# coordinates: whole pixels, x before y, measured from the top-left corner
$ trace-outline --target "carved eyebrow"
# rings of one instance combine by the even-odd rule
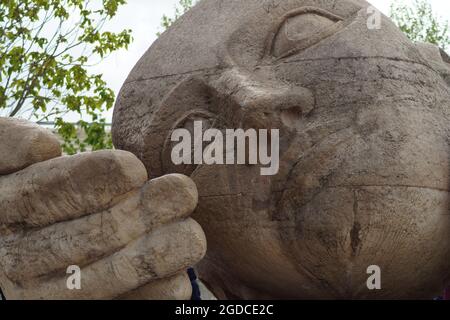
[[[281,29],[287,21],[291,18],[306,14],[315,14],[326,18],[330,20],[335,22],[339,22],[344,20],[344,18],[323,9],[315,7],[309,6],[298,8],[290,11],[281,17],[269,33],[266,40],[266,44],[264,53],[264,57],[268,55],[272,52],[274,44],[279,33]]]

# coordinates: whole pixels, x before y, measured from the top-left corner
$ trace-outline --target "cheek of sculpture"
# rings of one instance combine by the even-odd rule
[[[242,257],[237,264],[227,264],[227,273],[242,277],[247,286],[263,291],[268,287],[278,296],[323,298],[329,296],[365,297],[370,294],[358,288],[367,278],[367,267],[378,264],[384,271],[384,290],[379,297],[406,292],[412,296],[420,297],[436,295],[442,286],[442,276],[448,269],[450,219],[448,215],[449,154],[447,126],[450,119],[444,99],[448,93],[446,83],[428,67],[396,61],[378,60],[371,62],[350,59],[341,61],[295,62],[262,67],[253,75],[259,79],[268,74],[282,83],[314,92],[314,106],[304,116],[293,107],[280,108],[267,123],[280,125],[282,138],[280,174],[270,179],[260,178],[253,168],[218,168],[213,171],[203,167],[194,177],[200,186],[208,176],[215,175],[214,188],[205,188],[197,218],[204,223],[211,236],[214,250],[209,261],[232,261],[235,253]],[[278,274],[270,279],[260,279],[259,273]],[[350,282],[346,274],[352,274]]]
[[[377,265],[382,268],[385,279],[384,290],[401,291],[415,286],[420,297],[420,287],[434,287],[438,291],[440,278],[432,275],[445,273],[448,268],[448,232],[450,225],[448,214],[448,145],[445,138],[437,128],[442,126],[435,115],[411,109],[410,106],[393,106],[371,105],[356,112],[356,122],[351,126],[325,136],[297,162],[281,199],[277,217],[280,222],[280,234],[288,250],[299,265],[314,265],[314,275],[327,280],[327,284],[339,295],[345,295],[345,277],[335,276],[347,269],[356,275],[351,284],[364,283],[364,269],[371,265]],[[431,272],[425,265],[431,265],[441,272]],[[336,269],[327,267],[333,264]]]

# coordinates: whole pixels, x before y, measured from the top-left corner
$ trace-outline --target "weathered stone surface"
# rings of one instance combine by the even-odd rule
[[[2,149],[0,155],[0,175],[9,174],[24,168],[32,164],[60,156],[61,150],[58,140],[51,132],[35,124],[23,120],[8,118],[0,118],[0,137],[2,145]]]
[[[131,153],[124,151],[100,151],[68,157],[58,157],[58,153],[33,153],[35,149],[28,144],[21,144],[18,162],[31,165],[23,169],[0,177],[0,285],[7,299],[104,299],[127,298],[168,299],[189,299],[190,293],[184,271],[202,259],[206,251],[206,239],[201,227],[189,217],[198,204],[198,194],[194,182],[186,176],[173,174],[148,181],[148,174],[143,164]],[[48,134],[30,125],[28,131],[26,123],[0,119],[0,132],[15,136],[22,136],[22,141],[30,141],[49,150],[53,141]],[[71,290],[67,288],[67,268],[74,265],[81,267],[81,290]],[[10,143],[1,137],[0,144],[0,154],[12,152]],[[27,155],[28,159],[21,159],[20,155]],[[30,158],[40,162],[32,164]]]
[[[192,288],[190,280],[186,272],[181,272],[169,278],[155,281],[137,289],[131,292],[124,296],[120,297],[120,299],[125,300],[190,300],[192,293]]]
[[[204,0],[161,36],[137,64],[121,90],[114,114],[113,135],[116,147],[133,152],[142,160],[152,177],[176,172],[191,175],[199,189],[199,205],[194,216],[204,229],[208,240],[208,256],[199,264],[200,276],[219,297],[238,298],[429,298],[439,293],[450,280],[450,223],[449,206],[450,68],[448,56],[431,45],[414,44],[386,17],[382,17],[380,29],[368,29],[367,1],[358,0],[328,1],[322,0]],[[216,128],[280,129],[280,173],[272,177],[260,177],[258,166],[175,166],[171,164],[169,139],[173,128],[190,127],[194,120],[201,120]],[[366,268],[377,264],[382,270],[382,290],[368,291]]]

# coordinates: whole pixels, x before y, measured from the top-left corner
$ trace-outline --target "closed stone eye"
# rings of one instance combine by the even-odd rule
[[[342,18],[321,9],[309,7],[303,7],[287,14],[283,19],[277,30],[276,34],[272,41],[271,50],[272,57],[280,58],[287,57],[311,46],[330,36],[339,30],[342,26]]]

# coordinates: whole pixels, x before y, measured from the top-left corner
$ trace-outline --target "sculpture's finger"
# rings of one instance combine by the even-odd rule
[[[169,175],[147,182],[142,189],[131,192],[119,203],[109,210],[70,221],[58,223],[39,230],[27,232],[18,238],[14,236],[0,248],[0,264],[8,277],[13,280],[22,283],[36,277],[47,275],[65,269],[71,264],[87,265],[96,261],[100,257],[107,256],[122,248],[131,242],[163,225],[187,218],[196,207],[198,198],[195,184],[189,177],[178,175]]]
[[[123,151],[99,151],[97,152],[81,154],[69,157],[62,157],[35,164],[15,174],[0,177],[0,225],[5,225],[25,227],[40,227],[63,221],[74,219],[85,215],[105,210],[110,207],[119,196],[142,186],[147,179],[147,173],[145,167],[133,154]]]
[[[182,272],[170,277],[153,281],[120,297],[121,300],[189,300],[192,295],[192,286],[189,278],[186,272]]]
[[[81,268],[80,279],[81,289],[70,290],[67,285],[68,277],[64,269],[54,275],[53,278],[46,277],[9,290],[15,299],[111,299],[119,297],[154,280],[161,279],[173,275],[194,265],[204,257],[206,250],[206,238],[200,226],[192,218],[181,222],[177,222],[163,227],[134,241],[116,253],[99,261]]]
[[[20,170],[32,164],[61,156],[61,150],[60,145],[56,137],[49,131],[35,124],[22,120],[10,118],[0,118],[0,175],[6,175]]]

